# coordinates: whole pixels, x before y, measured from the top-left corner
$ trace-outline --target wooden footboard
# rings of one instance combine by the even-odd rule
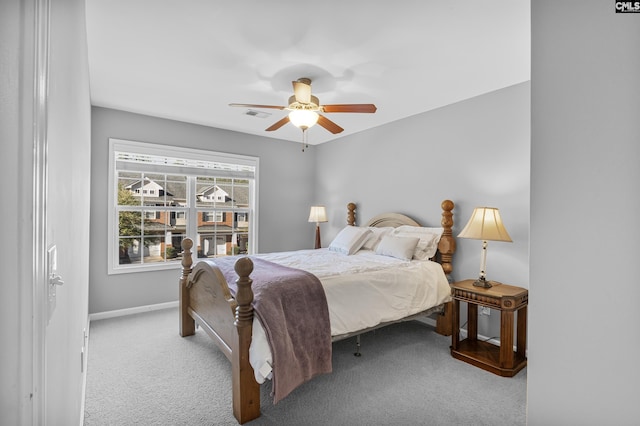
[[[240,258],[235,265],[235,270],[238,275],[236,298],[232,297],[226,280],[218,268],[206,262],[200,262],[192,269],[192,253],[193,241],[187,238],[182,241],[182,260],[183,273],[180,279],[180,336],[194,335],[196,322],[202,327],[231,362],[232,366],[232,385],[233,413],[239,423],[243,424],[260,416],[260,388],[254,377],[254,372],[249,362],[249,347],[251,342],[253,318],[251,280],[249,276],[253,269],[253,262],[248,257]]]

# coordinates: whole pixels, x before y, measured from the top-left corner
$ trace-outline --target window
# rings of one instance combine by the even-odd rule
[[[194,240],[193,252],[199,257],[212,257],[253,253],[256,245],[258,158],[252,157],[114,139],[110,139],[109,198],[111,208],[109,215],[109,274],[180,267],[181,240],[188,236]]]
[[[224,222],[225,213],[218,211],[213,212],[209,211],[205,211],[204,213],[203,211],[203,222]]]

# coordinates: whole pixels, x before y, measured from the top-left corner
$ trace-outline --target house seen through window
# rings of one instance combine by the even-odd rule
[[[180,266],[181,240],[188,236],[194,240],[193,252],[199,257],[213,257],[252,253],[255,245],[256,223],[255,193],[258,162],[257,158],[181,148],[110,139],[110,168],[113,212],[110,216],[111,239],[110,244],[110,273],[127,272]]]

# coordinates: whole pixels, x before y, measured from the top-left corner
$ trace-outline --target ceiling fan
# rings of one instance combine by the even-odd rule
[[[288,100],[288,106],[283,106],[265,105],[232,103],[228,106],[237,107],[264,108],[284,110],[290,111],[289,114],[266,129],[266,131],[274,131],[278,129],[289,122],[293,124],[304,131],[316,124],[318,124],[330,132],[336,134],[342,132],[344,129],[319,113],[374,113],[377,109],[374,104],[343,104],[321,105],[318,98],[311,94],[311,79],[307,78],[301,78],[292,82],[294,93]]]

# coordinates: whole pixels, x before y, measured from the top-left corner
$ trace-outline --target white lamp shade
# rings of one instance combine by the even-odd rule
[[[512,242],[511,238],[507,232],[504,226],[498,209],[491,207],[478,207],[474,209],[471,217],[465,227],[457,237],[481,240],[485,240]]]
[[[317,123],[319,116],[315,111],[301,109],[299,110],[294,110],[289,113],[289,119],[297,128],[307,129],[311,127]]]
[[[327,219],[326,210],[324,206],[312,206],[310,210],[310,214],[309,217],[308,222],[314,222],[318,223],[323,222],[327,222],[328,220]]]

